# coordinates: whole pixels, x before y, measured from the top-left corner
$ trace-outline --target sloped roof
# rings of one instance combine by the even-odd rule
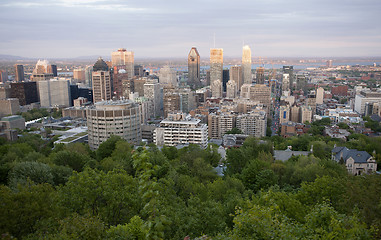
[[[356,149],[349,149],[345,147],[335,147],[332,151],[334,154],[335,152],[335,158],[337,161],[341,159],[341,155],[345,163],[350,157],[355,160],[353,161],[356,163],[367,163],[367,161],[371,156],[370,154],[365,151],[359,151]]]
[[[274,156],[275,160],[287,161],[289,159],[293,156],[305,155],[306,156],[311,152],[307,151],[292,151],[288,149],[286,150],[274,150]]]

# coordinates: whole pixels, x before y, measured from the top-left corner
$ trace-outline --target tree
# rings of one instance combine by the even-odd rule
[[[111,137],[104,142],[100,144],[100,145],[96,151],[96,156],[98,161],[99,161],[107,157],[111,156],[111,155],[115,149],[117,141],[125,141],[119,136],[112,135]]]
[[[12,169],[9,174],[9,184],[12,188],[16,188],[20,184],[24,185],[28,183],[28,179],[33,182],[37,184],[46,183],[53,184],[53,176],[51,167],[49,165],[37,162],[22,162],[16,164]]]

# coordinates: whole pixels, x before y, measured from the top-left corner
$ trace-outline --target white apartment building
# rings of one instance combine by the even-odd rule
[[[168,146],[174,146],[188,144],[196,144],[203,148],[206,148],[208,143],[208,125],[200,123],[200,119],[195,119],[188,115],[182,114],[169,114],[167,119],[160,122],[160,126],[154,130],[154,141],[156,145],[161,146],[165,145]]]
[[[236,117],[236,127],[241,130],[244,134],[249,135],[260,138],[266,136],[266,132],[267,122],[266,112],[262,110],[258,111],[254,111],[247,114],[241,114]]]

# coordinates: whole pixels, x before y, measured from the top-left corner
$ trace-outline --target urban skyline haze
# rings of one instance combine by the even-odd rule
[[[342,1],[311,1],[291,0],[286,2],[278,0],[264,1],[203,1],[197,0],[190,2],[169,0],[164,2],[151,0],[140,1],[65,0],[50,1],[46,0],[3,0],[0,4],[0,26],[1,33],[0,54],[16,55],[25,57],[42,58],[60,57],[65,58],[94,55],[109,55],[118,48],[125,48],[134,52],[136,57],[186,57],[191,47],[197,47],[201,57],[208,57],[210,48],[214,48],[214,35],[216,48],[224,48],[224,55],[228,57],[241,57],[243,45],[249,45],[252,50],[252,57],[260,56],[277,57],[346,57],[359,56],[364,57],[381,56],[381,26],[377,24],[380,20],[381,2],[376,0],[358,1],[354,0]]]

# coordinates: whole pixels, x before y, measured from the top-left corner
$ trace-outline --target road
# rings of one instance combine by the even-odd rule
[[[279,99],[281,95],[281,89],[280,84],[277,84],[275,90],[275,99],[273,105],[273,115],[272,124],[271,128],[272,134],[271,133],[272,136],[277,135],[277,132],[280,126],[279,125],[279,108],[280,102],[279,104]]]

